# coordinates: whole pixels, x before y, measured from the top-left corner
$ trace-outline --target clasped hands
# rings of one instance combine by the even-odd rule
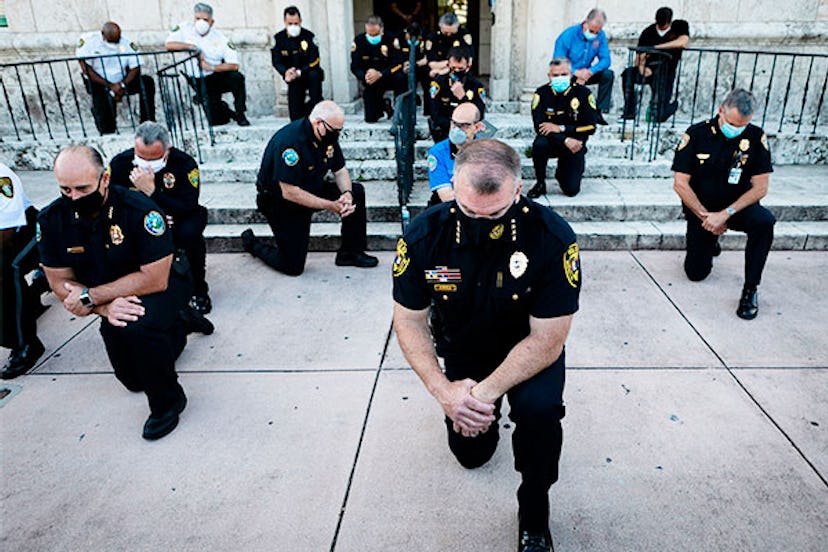
[[[702,223],[702,227],[706,230],[718,236],[723,235],[727,230],[727,222],[730,216],[726,211],[713,212],[701,211],[700,216]]]
[[[145,315],[145,310],[139,297],[134,296],[120,297],[107,304],[100,307],[102,315],[106,317],[109,323],[116,327],[125,327],[128,323],[137,321],[139,317]],[[63,286],[69,294],[62,302],[66,310],[77,316],[84,317],[92,313],[93,309],[82,304],[79,297],[85,288],[80,284],[66,281]]]
[[[445,413],[453,421],[453,430],[465,437],[476,437],[481,433],[485,433],[495,420],[494,412],[495,408],[494,399],[490,401],[487,397],[475,397],[474,390],[479,383],[469,378],[452,382],[447,382],[437,397],[439,402]]]
[[[339,215],[342,219],[350,215],[354,212],[356,207],[353,202],[352,197],[352,193],[343,192],[337,200],[331,202],[331,204],[328,210]]]

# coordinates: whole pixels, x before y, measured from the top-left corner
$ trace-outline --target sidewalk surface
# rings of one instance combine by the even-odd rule
[[[394,253],[383,252],[379,269],[335,268],[332,253],[311,253],[305,274],[295,279],[275,273],[246,254],[209,255],[207,265],[217,331],[211,336],[192,336],[177,366],[190,401],[177,430],[158,442],[145,442],[139,434],[148,411],[144,395],[127,392],[111,374],[95,318],[75,319],[47,294],[49,309],[38,321],[47,352],[33,373],[0,385],[11,391],[0,408],[0,549],[10,551],[329,551],[510,551],[516,549],[516,490],[519,478],[512,465],[509,418],[502,418],[499,450],[486,466],[469,472],[458,465],[448,450],[441,411],[403,359],[390,327],[392,307],[390,267]],[[656,251],[614,252],[585,251],[582,257],[585,283],[567,349],[566,413],[560,482],[551,489],[551,529],[558,551],[823,551],[828,537],[828,258],[827,252],[771,251],[760,294],[760,317],[748,323],[734,316],[741,287],[743,252],[724,251],[706,282],[689,283],[681,270],[682,252]]]

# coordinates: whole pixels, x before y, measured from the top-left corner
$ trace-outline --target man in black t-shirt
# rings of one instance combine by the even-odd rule
[[[637,52],[634,67],[628,67],[622,74],[622,85],[625,100],[624,111],[622,117],[626,119],[635,119],[636,99],[635,84],[647,84],[651,87],[652,95],[650,104],[651,116],[656,121],[663,122],[673,115],[678,107],[677,102],[670,102],[672,95],[677,66],[683,50],[689,44],[689,23],[684,20],[672,20],[673,12],[669,7],[662,7],[656,11],[656,22],[644,29],[639,38],[637,47],[655,49],[659,52]]]
[[[770,174],[773,170],[766,136],[761,128],[749,123],[756,110],[756,99],[750,92],[736,88],[725,98],[716,117],[690,127],[682,137],[676,151],[672,168],[674,172],[674,188],[682,201],[684,214],[687,221],[685,271],[691,281],[700,281],[706,278],[712,270],[712,258],[720,253],[718,237],[731,229],[746,233],[744,285],[737,313],[739,317],[749,320],[755,318],[758,312],[757,287],[760,283],[763,269],[772,244],[775,219],[772,213],[758,203],[767,194]]]
[[[430,208],[413,220],[398,244],[393,268],[394,326],[405,357],[444,411],[450,449],[462,466],[471,469],[484,465],[494,455],[499,437],[500,405],[507,394],[514,428],[512,443],[516,469],[522,477],[517,494],[519,509],[519,551],[552,551],[552,541],[548,526],[550,486],[557,481],[562,438],[564,371],[564,344],[575,312],[582,283],[577,242],[570,226],[552,210],[521,196],[520,157],[512,148],[501,142],[485,139],[472,142],[457,153],[454,177],[455,199]],[[473,549],[487,548],[482,542],[468,544]],[[445,374],[441,369],[438,356],[444,358]]]

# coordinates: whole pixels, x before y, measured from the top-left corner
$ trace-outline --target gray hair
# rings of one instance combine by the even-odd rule
[[[480,139],[472,142],[460,149],[455,159],[455,175],[463,172],[478,194],[489,195],[499,192],[504,182],[512,181],[516,188],[521,176],[521,164],[519,155],[513,148],[503,142],[492,139]]]
[[[606,24],[607,20],[607,16],[604,10],[597,8],[592,8],[588,13],[586,19],[587,22],[591,22],[600,17],[602,20],[602,25]]]
[[[452,13],[453,12],[449,12],[442,15],[439,20],[439,26],[449,26],[451,27],[459,25],[459,20],[456,14]]]
[[[140,124],[136,129],[135,139],[140,138],[143,143],[148,146],[160,141],[165,150],[169,149],[172,143],[170,134],[166,127],[157,122],[147,121]]]
[[[749,91],[741,88],[736,88],[730,92],[722,102],[722,107],[726,110],[735,107],[741,116],[746,117],[750,116],[755,113],[757,105],[756,97]]]
[[[213,7],[208,4],[199,2],[195,4],[193,11],[195,15],[195,13],[206,13],[211,19],[213,16]]]
[[[339,105],[332,101],[328,100],[329,101],[323,101],[315,105],[308,118],[312,121],[316,121],[323,120],[328,121],[328,119],[335,116],[344,117],[344,110]]]
[[[565,65],[571,69],[571,62],[568,58],[564,57],[556,57],[551,59],[549,65],[552,66],[558,66]]]
[[[371,15],[367,18],[366,23],[368,25],[376,25],[382,27],[384,27],[384,23],[382,19],[379,15]]]

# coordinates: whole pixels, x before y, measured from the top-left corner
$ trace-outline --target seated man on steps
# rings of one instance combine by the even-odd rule
[[[365,189],[360,183],[352,183],[337,139],[344,126],[344,111],[333,101],[323,101],[316,105],[309,116],[290,123],[281,129],[272,137],[265,150],[257,180],[257,205],[271,226],[277,245],[273,246],[256,239],[251,229],[245,230],[241,236],[244,249],[276,270],[288,275],[299,276],[304,270],[310,238],[311,217],[315,211],[328,210],[342,219],[342,244],[335,261],[338,266],[376,267],[379,259],[364,252],[367,247]],[[329,170],[335,176],[335,184],[324,179]]]

